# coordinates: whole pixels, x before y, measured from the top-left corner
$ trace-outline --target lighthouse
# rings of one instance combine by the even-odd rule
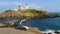
[[[28,3],[27,5],[26,3],[26,8],[24,9],[29,9]]]
[[[27,7],[29,7],[27,3],[24,11],[24,13],[27,13],[29,8]]]

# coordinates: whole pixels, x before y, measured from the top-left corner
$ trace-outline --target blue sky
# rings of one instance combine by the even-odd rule
[[[47,10],[49,12],[60,12],[60,0],[0,0],[0,12],[4,12],[5,10],[14,9],[18,9],[18,6],[21,5],[25,7],[26,5],[24,4],[28,3],[29,7],[29,8],[36,9],[42,10],[40,9],[45,10]]]

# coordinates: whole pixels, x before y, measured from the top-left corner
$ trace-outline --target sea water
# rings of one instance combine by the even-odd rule
[[[29,20],[23,22],[22,25],[30,27],[37,28],[40,30],[44,31],[45,30],[60,30],[60,18],[41,18],[37,19],[33,19]],[[0,19],[0,23],[8,23],[12,25],[15,23],[18,23],[14,20],[6,20]],[[21,22],[19,21],[18,25],[21,25],[19,23]]]
[[[60,30],[60,18],[41,18],[39,19],[33,19],[23,23],[23,25],[30,27],[35,27],[39,29],[40,30],[44,30],[42,31],[47,30]]]

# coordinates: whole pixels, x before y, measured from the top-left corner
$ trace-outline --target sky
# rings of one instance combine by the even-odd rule
[[[3,12],[7,10],[12,10],[10,9],[14,10],[12,9],[18,9],[19,4],[20,5],[24,7],[26,6],[26,2],[27,3],[30,9],[36,9],[41,10],[45,10],[49,12],[60,12],[60,0],[0,0],[0,12]]]

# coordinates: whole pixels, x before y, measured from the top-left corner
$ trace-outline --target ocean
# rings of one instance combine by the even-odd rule
[[[60,30],[60,17],[58,18],[41,18],[28,20],[22,23],[23,26],[34,27],[32,28],[37,28],[42,31],[49,30]],[[14,20],[6,20],[0,19],[0,23],[8,23],[12,25],[17,22]],[[20,22],[20,21],[19,20],[19,22]],[[18,23],[18,25],[19,25],[19,24]]]
[[[60,18],[41,18],[39,19],[34,19],[30,20],[25,23],[22,24],[29,27],[39,28],[38,29],[43,31],[48,30],[60,30]]]

